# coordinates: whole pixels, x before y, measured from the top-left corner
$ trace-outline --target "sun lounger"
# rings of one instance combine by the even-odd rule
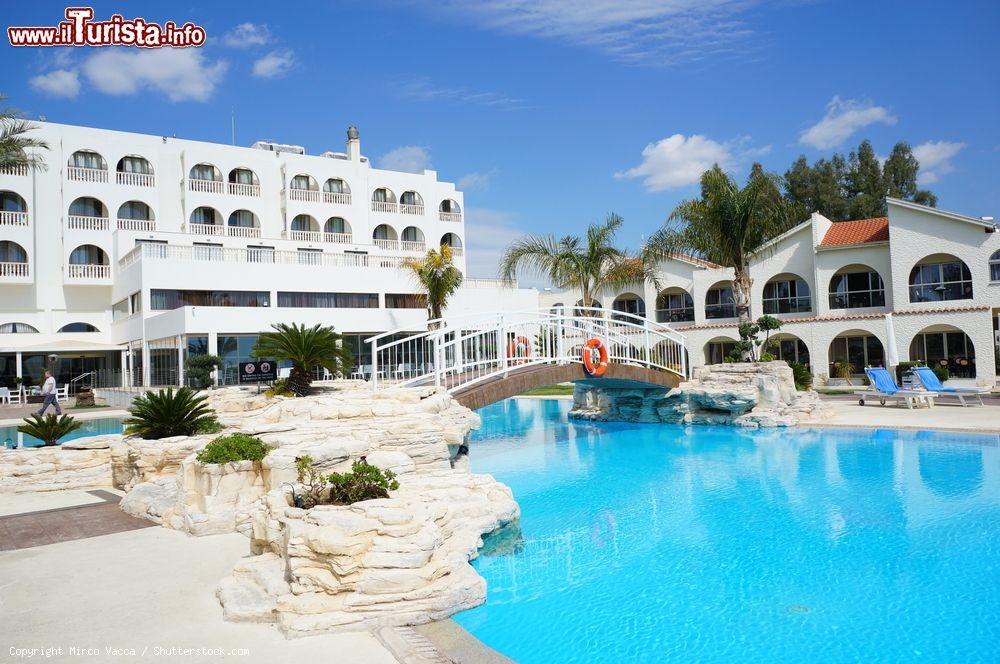
[[[960,388],[944,386],[930,367],[913,367],[913,373],[925,389],[939,393],[939,397],[956,397],[963,407],[970,405],[966,401],[966,397],[977,400],[980,406],[983,406],[982,395],[990,393],[990,388]]]
[[[937,392],[927,391],[921,391],[899,388],[892,376],[885,368],[877,367],[869,367],[864,370],[869,379],[870,383],[869,389],[854,391],[859,397],[859,405],[865,406],[865,397],[878,398],[881,404],[885,405],[887,399],[894,398],[898,403],[905,403],[908,409],[912,409],[914,402],[918,403],[923,402],[932,408],[934,397],[938,396]]]

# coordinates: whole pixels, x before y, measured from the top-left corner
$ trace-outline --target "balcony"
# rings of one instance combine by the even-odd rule
[[[353,243],[352,233],[323,233],[323,241],[328,243],[349,244]]]
[[[202,235],[221,236],[225,234],[225,227],[221,225],[211,224],[202,224],[192,223],[187,226],[188,233]]]
[[[0,262],[0,281],[7,283],[11,282],[28,281],[30,277],[29,263],[25,262]]]
[[[323,202],[326,203],[350,205],[351,203],[351,193],[323,192]]]
[[[441,211],[443,212],[439,212],[439,220],[447,222],[462,222],[462,214],[454,212],[445,212]]]
[[[110,282],[111,276],[111,265],[87,264],[69,264],[67,267],[67,278],[72,281],[81,282],[94,282],[105,283]]]
[[[418,215],[424,215],[424,206],[421,204],[406,204],[404,203],[399,205],[399,211],[401,214]]]
[[[3,168],[0,168],[0,175],[21,176],[27,176],[29,168],[25,163],[21,165],[15,165]]]
[[[239,226],[227,226],[227,235],[231,237],[250,238],[261,238],[261,230],[259,227]]]
[[[402,251],[413,252],[423,252],[426,250],[426,246],[425,242],[421,241],[410,241],[404,240],[400,243]]]
[[[293,230],[288,232],[291,240],[313,242],[319,242],[323,241],[323,233],[316,231],[305,231]]]
[[[108,171],[104,169],[76,167],[71,166],[67,168],[67,179],[75,181],[95,183],[108,183]]]
[[[398,240],[388,239],[374,239],[373,242],[374,245],[379,248],[389,250],[399,250],[399,244]]]
[[[188,181],[188,187],[189,191],[203,193],[213,193],[222,194],[224,190],[224,183],[220,180],[207,180],[203,179],[189,178]]]
[[[196,247],[177,245],[153,245],[148,244],[138,246],[119,260],[119,269],[124,269],[133,264],[142,260],[167,260],[177,263],[199,263],[210,262],[214,263],[268,265],[293,265],[305,267],[368,268],[399,269],[403,264],[404,258],[399,256],[346,253],[332,253],[310,252],[307,258],[303,258],[303,252],[297,251],[213,247],[206,251],[204,247]],[[74,266],[105,268],[109,266]]]
[[[260,197],[260,184],[249,184],[233,182],[228,182],[228,193],[231,195],[251,197]]]
[[[457,247],[453,246],[451,247],[452,255],[455,257],[462,257],[464,253],[463,247]]]
[[[397,205],[395,202],[383,201],[372,201],[372,210],[376,212],[397,213]]]
[[[313,202],[318,202],[322,199],[319,190],[300,189],[293,189],[289,189],[289,199],[294,201]]]
[[[142,232],[155,230],[155,220],[117,218],[117,227],[119,230],[134,231],[138,231]]]
[[[128,186],[151,187],[155,186],[155,178],[153,174],[149,173],[143,173],[119,171],[116,174],[117,184]]]
[[[28,226],[28,213],[19,211],[0,211],[0,226]]]
[[[75,230],[108,231],[110,226],[108,217],[103,217],[76,215],[69,215],[67,218],[67,228]]]

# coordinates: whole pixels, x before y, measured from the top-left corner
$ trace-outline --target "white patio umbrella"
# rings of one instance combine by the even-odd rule
[[[885,317],[887,342],[885,359],[886,363],[886,368],[897,366],[899,362],[898,352],[892,314],[888,313]]]

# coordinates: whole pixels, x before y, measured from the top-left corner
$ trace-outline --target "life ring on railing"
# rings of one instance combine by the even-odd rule
[[[531,356],[532,345],[530,340],[523,336],[518,336],[510,340],[507,351],[507,357],[510,358],[509,363],[513,365],[517,365],[527,362]]]
[[[603,342],[596,338],[592,338],[585,343],[582,353],[582,358],[585,369],[589,376],[600,377],[606,372],[608,363],[608,352]],[[592,351],[596,349],[599,354],[599,363],[595,366]]]

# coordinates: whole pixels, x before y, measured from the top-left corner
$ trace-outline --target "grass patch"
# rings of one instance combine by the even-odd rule
[[[106,404],[86,404],[84,405],[76,405],[68,408],[65,410],[79,410],[92,409],[109,408],[110,406]]]
[[[568,385],[562,384],[539,387],[522,393],[522,396],[551,396],[572,395],[574,392],[574,386],[571,384]]]

